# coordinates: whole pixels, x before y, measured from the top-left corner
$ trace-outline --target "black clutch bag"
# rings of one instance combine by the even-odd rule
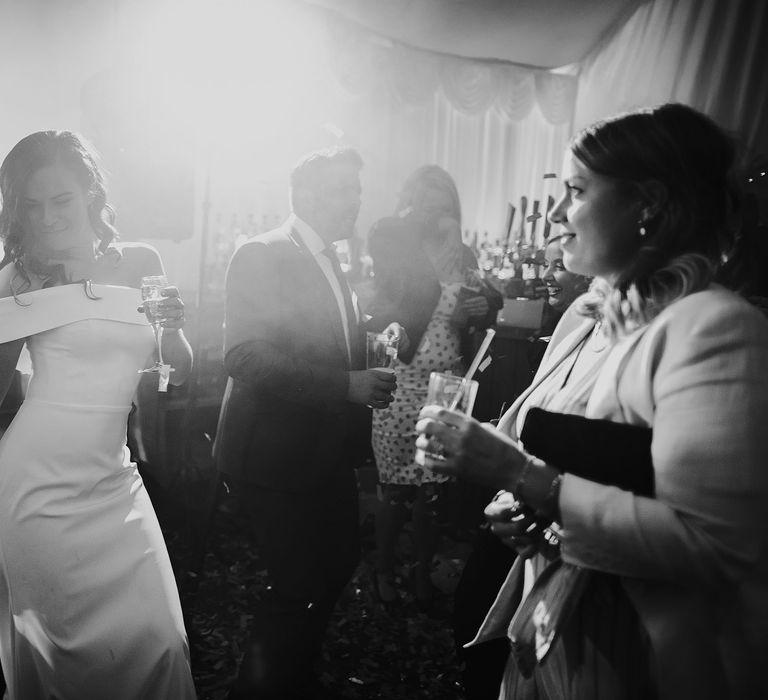
[[[601,419],[591,419],[576,415],[552,412],[537,408],[533,408],[528,411],[520,437],[526,451],[560,470],[600,483],[613,486],[644,496],[654,496],[654,474],[651,455],[652,429],[641,426],[630,425]]]
[[[642,496],[654,496],[654,475],[651,456],[652,429],[534,408],[528,411],[520,437],[526,451],[559,469],[596,482],[621,488]],[[531,676],[536,665],[544,661],[573,612],[580,604],[585,595],[596,595],[594,585],[602,579],[609,580],[613,576],[564,562],[558,555],[541,573],[510,623],[508,632],[513,656],[522,675],[527,678]]]

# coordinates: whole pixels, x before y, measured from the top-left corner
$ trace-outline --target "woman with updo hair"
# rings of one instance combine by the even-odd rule
[[[731,139],[709,118],[685,105],[669,104],[600,121],[577,134],[565,154],[562,192],[549,217],[561,229],[564,267],[596,278],[589,291],[567,311],[557,328],[533,383],[502,418],[495,432],[460,413],[433,406],[422,410],[417,444],[439,439],[448,458],[432,468],[500,489],[485,511],[494,533],[520,553],[474,641],[508,635],[512,650],[502,682],[501,698],[768,698],[768,678],[763,669],[768,647],[768,324],[760,312],[741,297],[714,282],[737,239],[741,196],[733,180],[734,150]]]
[[[126,446],[126,423],[141,371],[151,364],[156,341],[140,293],[141,277],[164,274],[158,252],[144,244],[118,244],[102,175],[93,152],[81,137],[69,131],[42,131],[27,136],[14,147],[0,166],[0,230],[5,252],[0,268],[0,400],[7,390],[23,345],[28,345],[33,371],[25,399],[0,443],[0,658],[9,700],[53,698],[68,700],[194,699],[188,644],[175,580],[159,524],[141,478]],[[163,331],[163,360],[173,367],[170,383],[183,384],[191,369],[191,351],[183,335],[184,307],[176,289],[165,286],[154,317]]]

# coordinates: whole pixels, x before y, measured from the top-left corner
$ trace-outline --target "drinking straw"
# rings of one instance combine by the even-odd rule
[[[478,368],[483,357],[487,351],[492,340],[495,334],[495,330],[489,327],[486,331],[486,335],[481,344],[469,368],[457,390],[449,407],[451,410],[455,410],[461,400],[464,390],[469,384]]]

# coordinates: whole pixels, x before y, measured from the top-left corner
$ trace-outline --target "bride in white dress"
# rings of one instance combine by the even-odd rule
[[[0,229],[5,251],[0,270],[0,396],[6,393],[22,345],[26,342],[32,359],[33,373],[25,401],[0,442],[0,657],[9,700],[187,700],[195,697],[189,662],[188,644],[172,568],[154,510],[126,446],[126,421],[141,369],[150,363],[154,345],[153,332],[140,308],[140,278],[163,272],[157,251],[140,243],[117,247],[101,173],[83,140],[71,132],[32,133],[13,148],[0,169]],[[170,383],[181,384],[191,369],[191,352],[182,332],[183,304],[171,287],[159,313],[164,319],[163,356],[174,368]]]

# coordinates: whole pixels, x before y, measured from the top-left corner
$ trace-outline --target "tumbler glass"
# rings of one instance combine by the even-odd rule
[[[429,380],[426,405],[437,405],[448,408],[453,408],[471,416],[478,388],[478,382],[474,380],[467,380],[462,376],[438,372],[432,372]],[[441,443],[432,435],[425,449],[417,448],[415,458],[416,463],[423,466],[427,459],[436,460],[444,460]],[[462,391],[457,405],[453,406],[458,390]]]
[[[366,337],[366,365],[367,369],[372,369],[383,372],[394,373],[394,364],[397,357],[397,352],[399,340],[397,337],[388,335],[383,333],[367,332]],[[368,408],[374,408],[369,405]]]
[[[398,343],[397,337],[381,333],[368,332],[366,336],[366,346],[367,352],[366,367],[369,369],[378,369],[393,372],[394,370],[393,366],[397,357]]]

